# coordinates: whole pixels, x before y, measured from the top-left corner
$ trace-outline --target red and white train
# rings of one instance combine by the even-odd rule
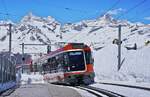
[[[81,84],[89,84],[94,83],[94,79],[95,75],[93,67],[93,63],[94,61],[92,57],[91,48],[86,45],[82,43],[70,43],[64,46],[64,47],[52,52],[51,52],[44,56],[39,58],[39,59],[33,62],[33,67],[32,65],[34,71],[35,67],[39,69],[43,75],[45,80],[49,82],[59,82],[68,83],[72,85]]]

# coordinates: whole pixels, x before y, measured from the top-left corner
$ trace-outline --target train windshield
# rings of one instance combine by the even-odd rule
[[[85,64],[83,51],[70,51],[72,52],[68,52],[67,56],[68,54],[68,65],[66,69],[68,70],[66,71],[78,71],[85,70]]]

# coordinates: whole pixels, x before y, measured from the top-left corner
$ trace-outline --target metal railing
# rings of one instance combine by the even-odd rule
[[[10,57],[9,54],[1,53],[0,56],[0,83],[5,83],[11,81],[15,81],[15,75],[16,77],[15,69],[15,65],[16,61],[11,59],[11,57],[15,57],[13,56]]]

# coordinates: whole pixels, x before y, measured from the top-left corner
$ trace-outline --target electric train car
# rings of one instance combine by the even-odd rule
[[[3,56],[1,53],[0,56],[1,54],[0,59],[0,93],[1,93],[15,86],[16,84],[16,79],[15,66],[10,60],[5,57],[7,56]]]
[[[93,83],[94,83],[94,79],[95,75],[93,68],[93,64],[94,60],[93,60],[90,47],[82,43],[70,43],[64,46],[64,47],[52,52],[51,52],[45,56],[41,57],[36,63],[37,66],[35,67],[40,67],[41,70],[43,75],[44,75],[44,80],[48,81],[49,82],[61,82],[73,85],[85,84],[87,85]]]

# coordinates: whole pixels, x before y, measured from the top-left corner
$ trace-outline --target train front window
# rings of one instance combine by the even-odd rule
[[[68,52],[68,58],[69,60],[68,59],[69,62],[67,70],[68,69],[67,71],[78,71],[85,70],[85,66],[84,57],[83,51],[70,51],[72,52]]]

